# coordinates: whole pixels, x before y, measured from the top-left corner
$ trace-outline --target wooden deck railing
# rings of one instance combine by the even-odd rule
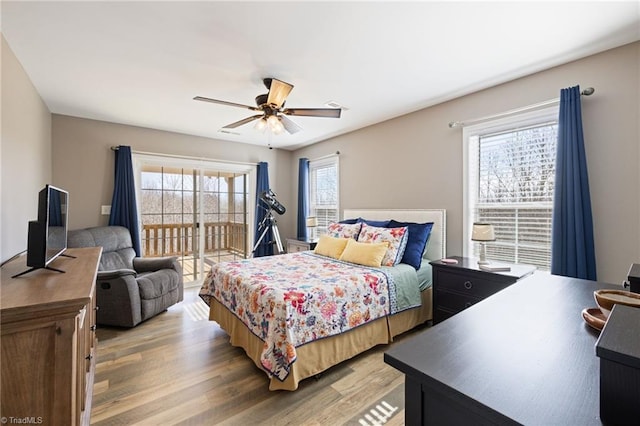
[[[194,238],[194,226],[189,224],[148,224],[143,226],[142,249],[145,257],[152,257],[174,255],[194,255],[194,244],[198,244],[197,238]],[[204,254],[220,251],[231,251],[246,257],[247,251],[246,241],[247,225],[242,223],[228,222],[209,222],[200,227],[204,235]]]

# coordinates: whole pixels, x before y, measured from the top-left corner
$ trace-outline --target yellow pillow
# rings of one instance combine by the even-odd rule
[[[350,238],[341,238],[331,237],[326,235],[322,235],[319,239],[314,250],[314,253],[336,259],[339,259],[343,252],[347,243]]]
[[[343,252],[339,259],[340,260],[366,266],[376,267],[380,267],[389,245],[389,242],[371,243],[364,243],[358,242],[352,239],[349,239]]]

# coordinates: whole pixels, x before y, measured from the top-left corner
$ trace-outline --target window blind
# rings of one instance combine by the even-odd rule
[[[311,161],[309,169],[310,177],[309,181],[310,193],[310,207],[311,215],[316,217],[318,223],[317,234],[325,234],[328,224],[339,220],[338,199],[338,157],[316,161]]]
[[[477,170],[475,186],[475,202],[472,208],[473,221],[494,224],[496,242],[487,245],[487,257],[492,260],[519,263],[533,264],[544,270],[550,270],[551,223],[555,170],[555,162],[557,139],[557,123],[553,121],[532,126],[489,134],[478,134],[475,157]],[[474,245],[474,254],[478,255],[479,245]]]

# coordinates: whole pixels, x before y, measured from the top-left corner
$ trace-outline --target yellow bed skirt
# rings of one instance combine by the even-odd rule
[[[315,375],[335,365],[369,349],[379,344],[386,344],[392,342],[394,337],[407,331],[422,323],[432,319],[432,288],[422,291],[422,306],[404,311],[394,315],[376,320],[341,334],[312,342],[296,348],[297,360],[293,363],[290,373],[284,381],[280,381],[277,377],[270,377],[269,390],[296,390],[300,381],[304,379]],[[233,346],[242,347],[258,367],[262,369],[260,359],[264,342],[257,337],[232,313],[215,299],[211,298],[209,319],[217,322],[230,336],[230,342]]]

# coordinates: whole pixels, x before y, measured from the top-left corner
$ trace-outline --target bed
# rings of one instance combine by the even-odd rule
[[[316,375],[333,366],[375,346],[392,342],[394,337],[432,319],[432,293],[429,261],[446,257],[446,210],[365,210],[345,209],[343,215],[345,219],[363,218],[371,222],[393,219],[400,222],[433,223],[426,248],[417,271],[411,266],[401,264],[396,267],[368,267],[321,256],[311,251],[252,259],[215,265],[205,280],[199,295],[210,307],[209,319],[218,323],[229,335],[231,344],[244,349],[249,358],[269,376],[269,390],[296,390],[301,380]],[[326,298],[329,291],[314,280],[335,283],[331,295],[353,291],[358,299],[338,304],[342,315],[336,315],[336,303]],[[407,270],[420,277],[420,289],[399,291]],[[273,291],[274,282],[284,283],[285,290]],[[404,295],[414,292],[418,295],[410,299]],[[348,278],[349,285],[337,281]]]

